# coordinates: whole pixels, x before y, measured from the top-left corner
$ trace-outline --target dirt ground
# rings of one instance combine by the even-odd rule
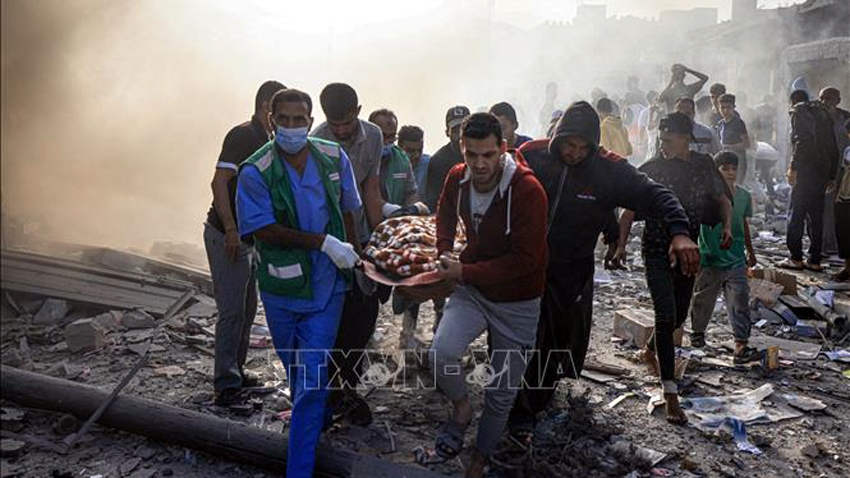
[[[759,456],[738,449],[729,432],[700,431],[693,423],[683,428],[666,423],[659,407],[652,416],[646,409],[650,397],[658,393],[659,383],[635,359],[636,348],[611,339],[615,309],[651,307],[637,255],[631,254],[631,271],[608,273],[598,270],[594,304],[594,322],[589,359],[626,368],[627,376],[561,381],[554,404],[536,429],[530,458],[491,471],[489,476],[689,476],[788,477],[849,476],[850,380],[841,372],[849,366],[820,357],[815,360],[784,360],[779,370],[768,372],[759,367],[732,367],[701,364],[692,357],[679,389],[685,404],[688,398],[724,395],[772,384],[775,392],[761,403],[768,410],[780,404],[776,397],[786,392],[820,400],[827,408],[775,423],[747,425],[750,442],[762,452]],[[29,409],[26,404],[3,403],[6,410],[21,409],[25,417],[11,430],[4,421],[4,438],[17,438],[27,443],[19,457],[2,459],[2,477],[251,477],[282,476],[187,449],[149,441],[143,437],[95,426],[75,450],[63,456],[53,450],[67,433],[68,418],[60,414]],[[212,357],[201,349],[209,345],[214,318],[180,316],[170,322],[154,340],[154,354],[124,393],[242,421],[271,430],[285,432],[285,423],[276,416],[289,407],[282,368],[270,347],[251,348],[248,367],[279,391],[263,396],[263,409],[243,417],[212,406]],[[414,447],[432,445],[438,428],[448,413],[448,401],[435,390],[428,371],[410,365],[391,387],[376,388],[367,395],[375,417],[368,429],[341,422],[322,437],[325,443],[398,462],[414,463]],[[4,317],[2,324],[2,363],[111,390],[138,359],[131,346],[151,337],[150,329],[126,330],[119,326],[108,332],[106,348],[85,354],[68,352],[61,326],[90,312],[76,309],[57,326],[35,327],[26,312],[19,317]],[[394,316],[389,303],[382,306],[373,345],[388,355],[371,354],[371,363],[384,363],[390,372],[398,370],[397,345],[402,316]],[[703,358],[729,360],[732,334],[721,305],[715,311]],[[819,344],[823,339],[799,338],[778,324],[753,329],[753,336],[779,336]],[[420,314],[418,337],[427,344],[434,317],[431,303],[425,303]],[[442,474],[459,475],[467,452],[458,459],[432,468]],[[759,245],[761,264],[768,264],[776,246],[766,240]],[[825,282],[826,274],[798,274],[800,285]],[[477,411],[481,410],[481,388],[471,387]],[[611,409],[606,405],[626,392],[634,393]],[[646,448],[665,455],[661,462],[646,457]],[[848,348],[846,337],[832,344],[837,349]],[[474,431],[466,436],[467,451],[474,441]],[[486,349],[483,337],[472,348]],[[265,317],[258,315],[257,324],[262,326]]]

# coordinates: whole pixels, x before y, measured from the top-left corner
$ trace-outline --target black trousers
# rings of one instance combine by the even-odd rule
[[[570,263],[550,263],[548,268],[546,290],[542,299],[540,317],[537,334],[536,351],[530,358],[521,389],[518,393],[509,417],[509,426],[516,427],[533,424],[536,415],[548,407],[554,395],[558,380],[565,377],[576,378],[580,375],[589,345],[592,322],[592,303],[594,262],[592,257],[585,261]]]
[[[808,252],[808,261],[813,264],[820,264],[822,253],[823,230],[826,180],[818,178],[802,178],[798,177],[798,181],[792,190],[790,215],[787,228],[786,242],[792,260],[803,261],[803,240],[804,231],[807,231],[810,239],[810,244]]]
[[[378,290],[372,295],[365,295],[357,285],[353,283],[352,290],[347,293],[335,344],[331,356],[332,360],[328,367],[330,378],[338,374],[342,381],[341,386],[353,388],[359,383],[362,370],[365,362],[364,351],[370,339],[374,332],[381,302],[386,301],[392,288],[382,285],[378,285]]]
[[[675,366],[675,349],[673,337],[673,332],[684,324],[687,318],[696,277],[683,275],[679,266],[671,269],[667,258],[646,258],[645,263],[646,280],[652,297],[655,315],[655,331],[648,345],[650,349],[657,350],[660,372],[662,380],[674,380]]]
[[[842,259],[850,260],[850,201],[838,201],[834,205],[835,228],[839,254]]]

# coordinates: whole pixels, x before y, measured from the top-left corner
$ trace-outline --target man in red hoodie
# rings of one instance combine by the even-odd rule
[[[444,315],[432,344],[432,359],[438,385],[453,403],[453,413],[436,439],[436,454],[447,459],[457,456],[463,446],[463,435],[473,416],[466,385],[467,379],[461,375],[461,357],[471,343],[486,331],[490,334],[491,365],[479,370],[485,390],[483,411],[478,428],[477,445],[466,473],[466,477],[480,477],[501,436],[526,367],[525,353],[534,345],[548,257],[546,234],[546,216],[548,208],[546,193],[529,168],[517,163],[508,153],[498,118],[488,113],[476,113],[466,118],[461,126],[461,146],[464,162],[453,167],[448,176],[438,205],[437,222],[437,247],[441,255],[438,272],[442,278],[458,283],[444,310]],[[463,222],[468,242],[458,261],[450,257],[459,221]]]

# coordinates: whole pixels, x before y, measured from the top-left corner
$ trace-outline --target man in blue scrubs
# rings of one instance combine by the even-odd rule
[[[271,100],[270,119],[276,137],[247,159],[240,167],[236,201],[240,235],[253,235],[259,257],[257,276],[268,323],[277,352],[286,369],[293,403],[286,477],[312,477],[315,463],[315,451],[324,420],[328,381],[327,359],[335,341],[345,295],[351,279],[351,269],[360,261],[349,238],[357,238],[353,214],[361,205],[349,159],[337,143],[306,137],[312,123],[312,99],[305,93],[291,89],[279,91]]]

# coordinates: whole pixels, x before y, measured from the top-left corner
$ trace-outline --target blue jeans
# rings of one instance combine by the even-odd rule
[[[337,336],[345,293],[338,293],[331,297],[325,310],[311,314],[294,313],[277,307],[269,307],[265,299],[267,321],[277,353],[286,370],[293,405],[289,435],[286,477],[291,478],[312,478],[315,464],[316,449],[325,418],[325,408],[328,396],[328,358]]]
[[[696,279],[691,307],[691,317],[694,334],[704,334],[710,321],[718,295],[722,290],[724,294],[725,304],[736,342],[748,342],[750,336],[751,326],[749,303],[749,285],[746,274],[746,267],[742,267],[726,270],[707,267],[703,267]]]
[[[226,389],[237,388],[242,385],[242,370],[247,356],[251,329],[257,308],[257,289],[253,257],[253,247],[242,243],[235,260],[231,261],[227,256],[224,245],[225,235],[213,226],[205,223],[204,240],[211,273],[218,316],[215,329],[214,390],[218,393]]]

